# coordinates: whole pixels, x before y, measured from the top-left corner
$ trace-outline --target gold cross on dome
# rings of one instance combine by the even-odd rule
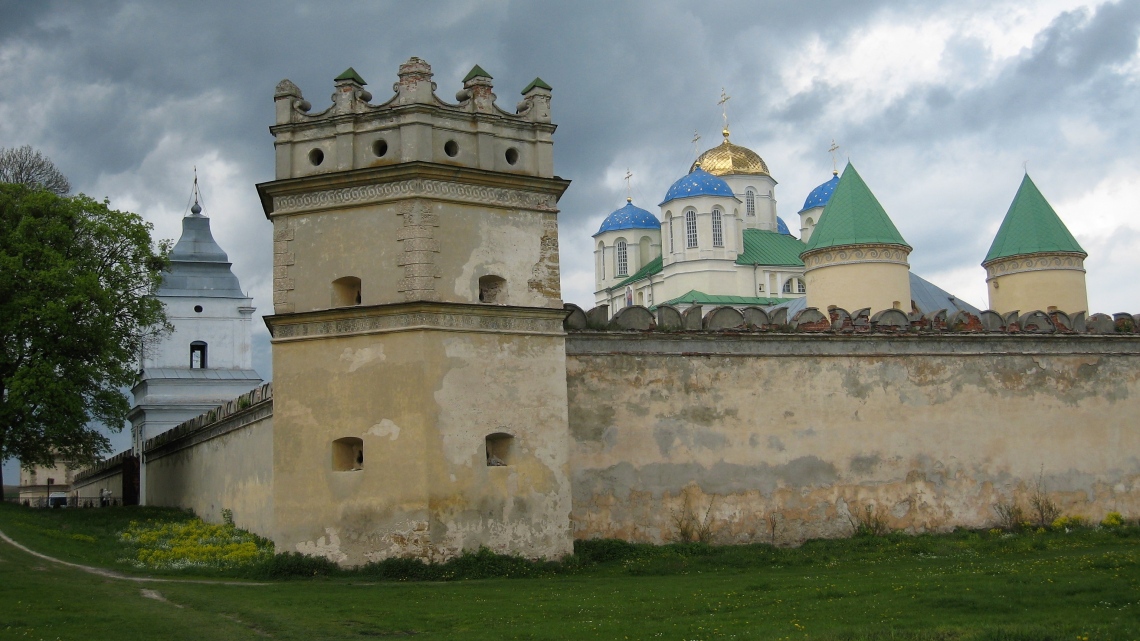
[[[693,156],[696,157],[699,153],[699,148],[698,144],[701,137],[697,131],[694,131],[693,137],[691,141],[693,148]]]
[[[836,152],[841,148],[837,144],[834,139],[833,139],[829,148],[828,151],[832,157],[833,163],[833,173],[837,174],[837,157]]]
[[[631,179],[633,175],[627,167],[627,171],[624,178],[627,184],[627,201],[631,203]]]
[[[722,87],[721,97],[717,104],[722,106],[722,114],[724,122],[724,131],[726,138],[729,127],[728,128],[727,109],[727,102],[732,98],[726,92],[724,87]]]

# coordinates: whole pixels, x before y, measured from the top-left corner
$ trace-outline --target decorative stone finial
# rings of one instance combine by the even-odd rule
[[[470,106],[474,111],[482,113],[493,113],[496,97],[492,90],[492,76],[476,64],[464,79],[464,99],[471,99]]]
[[[417,57],[412,57],[401,65],[398,72],[399,80],[393,88],[397,95],[397,104],[406,104],[417,103],[430,104],[435,102],[434,93],[436,86],[432,79],[433,75],[430,64]]]
[[[533,81],[526,86],[522,92],[524,99],[519,105],[518,111],[519,115],[524,115],[534,122],[551,122],[550,105],[552,88],[540,78],[536,77]]]

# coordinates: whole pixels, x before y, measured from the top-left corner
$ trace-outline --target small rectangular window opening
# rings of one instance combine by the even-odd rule
[[[200,341],[193,341],[190,346],[190,369],[203,369],[207,368],[207,343]]]
[[[481,303],[496,304],[501,304],[506,303],[506,280],[501,277],[493,275],[487,275],[479,278],[479,300]]]
[[[511,465],[511,452],[513,441],[513,436],[505,433],[494,433],[486,437],[486,458],[488,467],[498,467]]]
[[[363,469],[363,440],[355,437],[343,437],[332,442],[332,467],[334,471],[355,471]]]

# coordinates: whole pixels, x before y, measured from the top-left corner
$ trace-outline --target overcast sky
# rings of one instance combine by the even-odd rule
[[[701,150],[719,142],[721,88],[726,89],[733,140],[760,153],[777,181],[778,212],[794,230],[806,193],[830,177],[832,139],[858,169],[910,245],[912,270],[980,308],[987,307],[982,260],[1026,168],[1086,251],[1090,308],[1102,312],[1140,311],[1140,279],[1130,277],[1140,252],[1140,3],[1061,0],[758,2],[312,2],[65,2],[1,0],[0,5],[0,148],[30,144],[45,153],[71,178],[74,189],[144,215],[161,238],[178,238],[196,165],[213,230],[260,313],[271,311],[270,224],[263,216],[253,184],[273,178],[273,88],[284,77],[297,83],[318,112],[326,106],[334,77],[350,65],[368,82],[376,103],[387,100],[399,64],[413,55],[432,63],[440,97],[450,101],[476,62],[493,75],[500,106],[511,110],[526,83],[539,75],[554,88],[555,173],[574,181],[559,204],[563,299],[592,307],[593,266],[590,237],[606,214],[624,204],[626,169],[632,170],[634,202],[651,210],[694,158],[693,132],[701,133]],[[270,379],[267,331],[255,323],[256,368]]]

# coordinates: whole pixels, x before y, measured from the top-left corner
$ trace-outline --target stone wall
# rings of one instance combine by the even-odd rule
[[[268,538],[274,532],[273,473],[273,409],[272,384],[266,384],[147,442],[145,448],[147,494],[148,504],[189,509],[207,521],[221,522],[223,509],[231,509],[236,525]]]
[[[615,331],[571,331],[566,342],[574,527],[576,538],[612,537],[662,543],[676,537],[679,519],[687,515],[711,525],[719,542],[775,541],[784,544],[851,533],[851,514],[871,506],[897,529],[924,532],[994,524],[994,503],[1025,497],[1040,482],[1067,513],[1099,519],[1111,510],[1140,515],[1140,430],[1133,419],[1140,411],[1140,338],[1121,314],[1113,334],[1030,334],[1033,324],[1003,326],[991,333],[898,330],[895,334],[856,333],[849,315],[832,313],[839,323],[817,322],[822,333],[780,333],[775,326],[738,325],[733,331]],[[1111,317],[1088,318],[1091,326],[1112,333]],[[573,308],[567,325],[585,326],[585,315]],[[788,332],[800,319],[792,319],[781,331]]]

